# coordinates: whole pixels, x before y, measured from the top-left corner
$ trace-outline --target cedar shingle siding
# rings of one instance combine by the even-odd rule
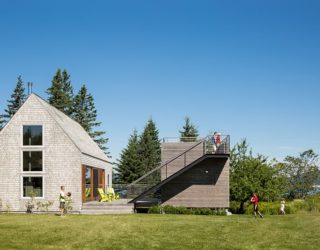
[[[0,133],[0,198],[2,202],[2,210],[8,207],[12,211],[26,211],[25,204],[27,198],[22,198],[22,176],[32,175],[33,176],[43,176],[43,199],[39,198],[40,201],[54,201],[54,205],[49,209],[53,211],[58,210],[58,201],[60,186],[64,184],[66,191],[72,192],[73,205],[73,209],[77,211],[81,210],[82,205],[81,182],[81,165],[84,164],[99,168],[105,169],[106,173],[112,175],[112,167],[107,158],[104,154],[82,128],[79,124],[51,106],[35,94],[31,94],[23,105]],[[22,125],[43,125],[43,145],[39,147],[43,154],[43,172],[35,174],[22,173],[22,151],[24,148],[22,145]]]

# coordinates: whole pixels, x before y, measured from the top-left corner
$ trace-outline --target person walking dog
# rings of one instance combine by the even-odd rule
[[[251,199],[251,203],[253,204],[254,212],[255,219],[257,216],[257,212],[258,214],[260,217],[261,218],[263,218],[263,215],[260,213],[258,205],[259,201],[258,197],[256,193],[254,193]]]

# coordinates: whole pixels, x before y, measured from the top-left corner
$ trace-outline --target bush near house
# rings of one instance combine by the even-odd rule
[[[153,206],[149,208],[148,213],[151,214],[175,214],[194,215],[226,215],[226,213],[224,209],[219,209],[199,208],[189,208],[178,206],[180,207],[178,207],[167,205],[163,206]]]

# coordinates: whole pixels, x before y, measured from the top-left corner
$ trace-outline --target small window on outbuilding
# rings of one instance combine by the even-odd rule
[[[35,197],[43,197],[43,177],[33,177],[27,176],[29,177],[23,177],[23,197],[31,197],[32,193],[34,196]]]
[[[40,125],[24,125],[23,128],[23,145],[26,146],[40,146],[44,143],[42,141],[43,137],[42,132],[42,126]]]

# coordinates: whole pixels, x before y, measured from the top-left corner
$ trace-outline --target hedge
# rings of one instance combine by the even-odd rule
[[[219,209],[199,208],[189,208],[178,206],[180,207],[178,207],[167,205],[163,206],[153,206],[149,208],[148,213],[153,214],[178,214],[197,215],[217,215],[221,216],[226,215],[226,213],[224,209]]]

